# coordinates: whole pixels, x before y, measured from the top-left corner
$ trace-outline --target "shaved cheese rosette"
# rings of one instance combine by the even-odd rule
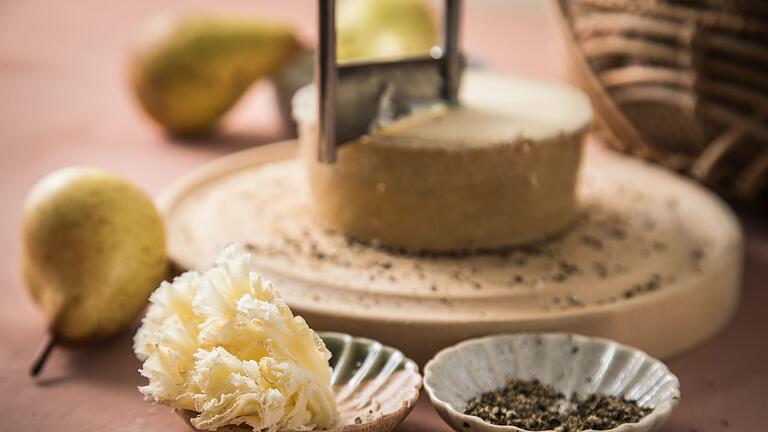
[[[190,420],[197,429],[213,430],[225,425],[246,424],[258,431],[329,429],[337,423],[338,414],[331,385],[330,353],[322,341],[300,316],[295,316],[272,285],[252,270],[250,255],[233,246],[224,250],[213,268],[203,273],[188,272],[170,282],[163,282],[150,298],[151,305],[134,339],[134,351],[143,364],[140,373],[150,381],[139,389],[145,396],[161,404],[199,413]]]

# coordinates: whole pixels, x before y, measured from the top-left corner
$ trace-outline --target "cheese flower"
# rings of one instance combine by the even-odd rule
[[[143,364],[140,373],[150,381],[139,389],[147,398],[164,405],[197,412],[191,420],[193,426],[202,430],[214,430],[221,426],[245,424],[257,431],[331,429],[337,424],[338,414],[331,385],[330,353],[322,341],[300,316],[295,316],[276,290],[258,274],[251,271],[251,256],[233,245],[224,250],[213,268],[203,273],[188,272],[170,282],[163,282],[150,298],[151,305],[134,339],[134,351]]]

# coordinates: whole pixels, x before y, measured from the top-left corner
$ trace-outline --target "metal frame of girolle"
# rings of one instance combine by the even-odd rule
[[[318,130],[318,160],[332,165],[336,160],[338,147],[342,144],[367,133],[381,111],[383,97],[387,99],[389,114],[395,117],[405,116],[416,107],[422,107],[430,103],[440,102],[457,104],[463,61],[459,46],[459,29],[461,10],[461,0],[445,0],[443,12],[441,45],[431,48],[429,55],[384,61],[336,63],[336,0],[319,0],[319,30],[318,46],[316,53],[315,80],[317,96]]]

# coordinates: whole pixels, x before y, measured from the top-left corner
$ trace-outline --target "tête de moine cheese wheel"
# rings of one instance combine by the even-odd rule
[[[577,203],[575,194],[583,140],[592,115],[588,100],[581,92],[569,87],[488,73],[471,71],[464,74],[459,107],[416,115],[379,128],[368,135],[339,147],[337,163],[330,165],[317,162],[317,131],[314,90],[307,86],[294,97],[294,115],[298,123],[314,213],[319,223],[355,239],[412,251],[450,252],[500,248],[536,241],[563,230],[575,218]]]

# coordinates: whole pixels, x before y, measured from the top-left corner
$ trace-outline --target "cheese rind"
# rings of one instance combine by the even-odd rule
[[[376,128],[368,135],[339,147],[337,164],[327,166],[316,161],[316,123],[306,105],[313,103],[312,93],[304,89],[294,101],[315,215],[322,224],[356,239],[409,250],[441,252],[500,248],[539,240],[563,229],[576,217],[575,191],[584,133],[592,116],[586,97],[571,88],[477,72],[466,74],[462,94],[462,107],[449,109],[438,108]]]

